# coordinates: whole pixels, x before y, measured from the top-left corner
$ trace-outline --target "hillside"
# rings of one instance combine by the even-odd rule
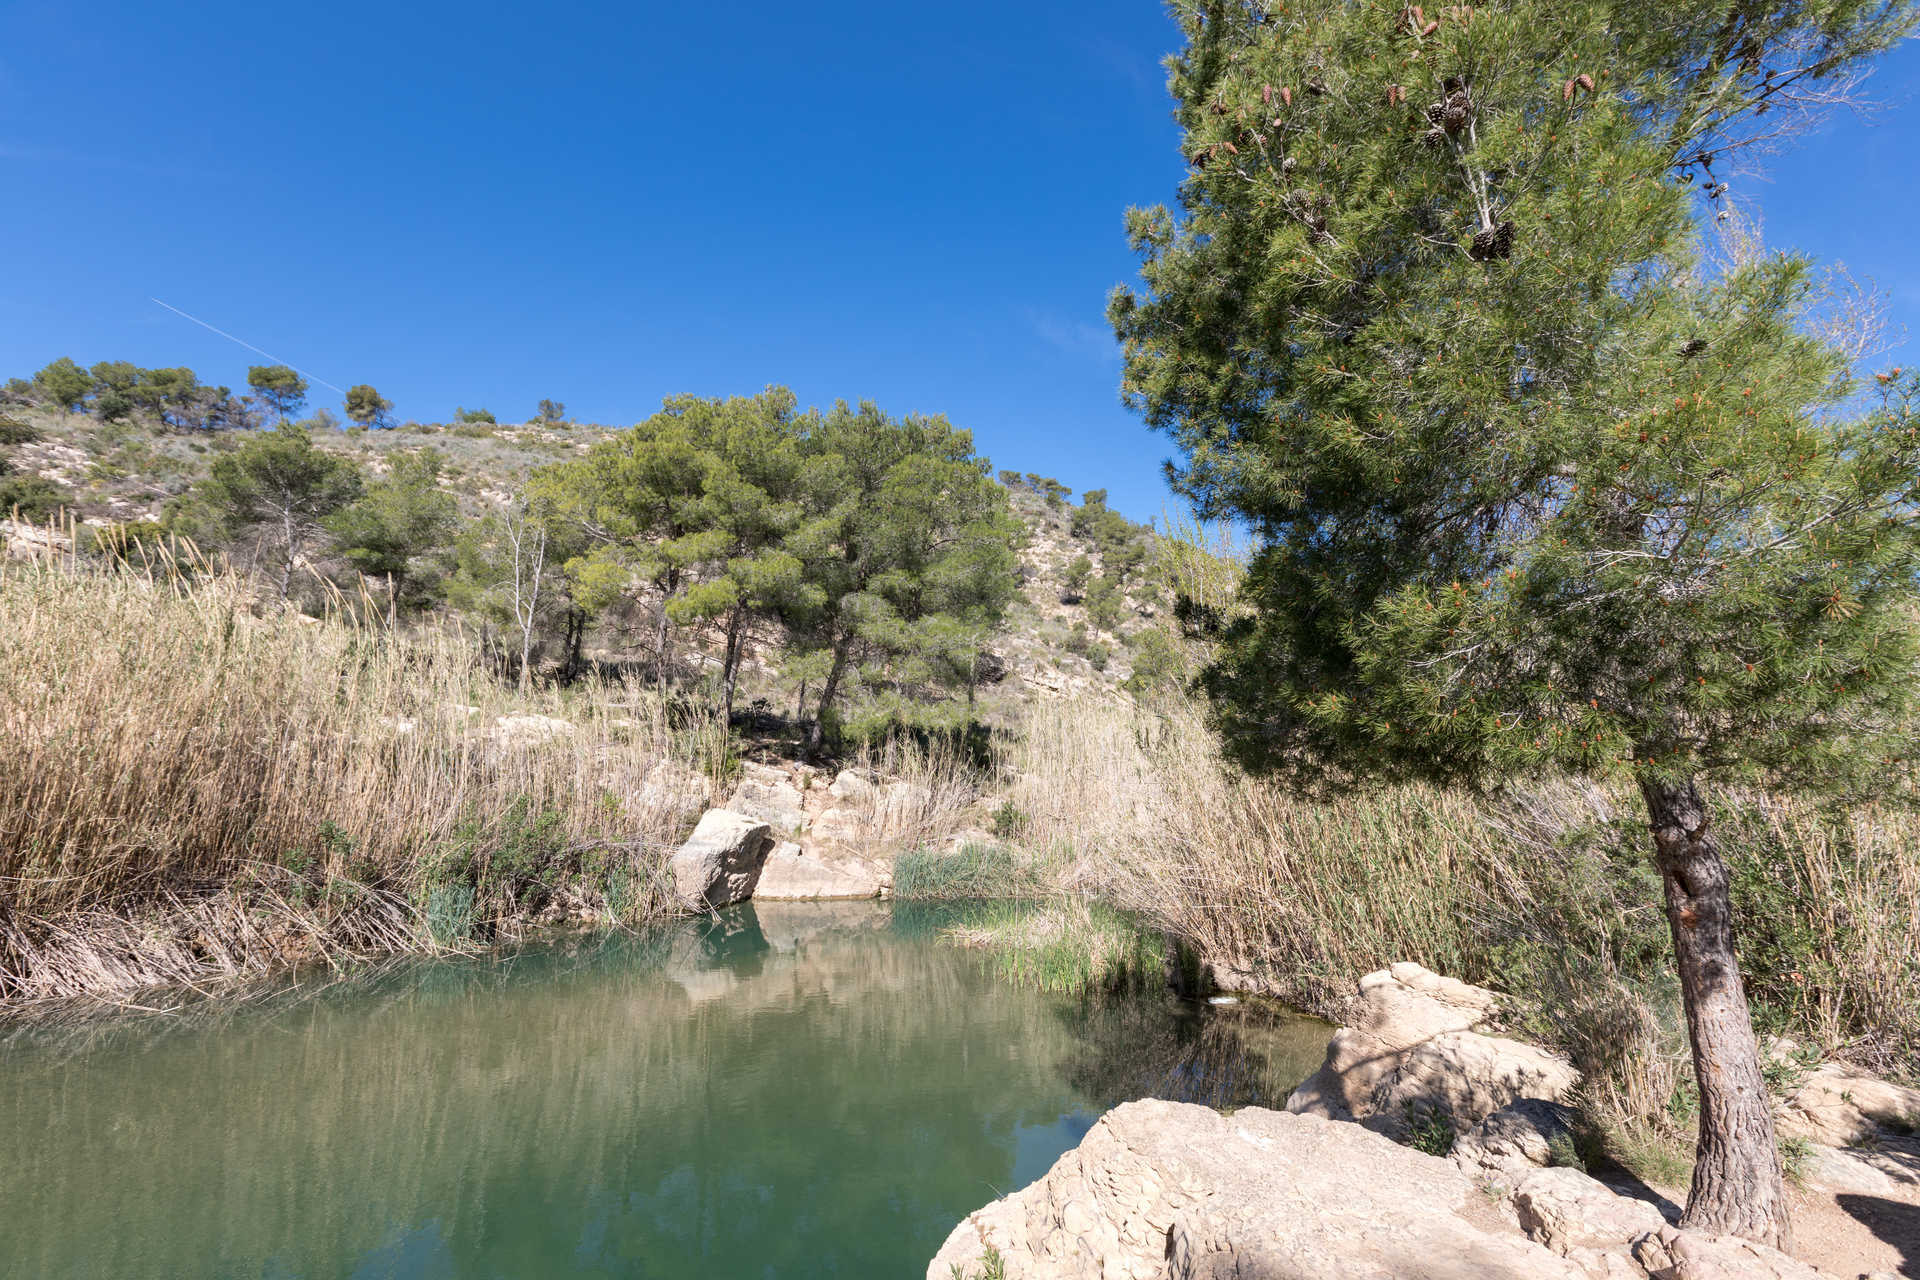
[[[1004,723],[1018,707],[1035,699],[1114,696],[1166,682],[1178,663],[1170,636],[1169,578],[1157,534],[1108,510],[1098,489],[1076,504],[1065,487],[1046,477],[1001,470],[1009,510],[1016,519],[1019,591],[981,656],[971,714],[984,723]],[[178,517],[217,460],[241,447],[252,431],[192,430],[137,420],[102,422],[89,413],[16,405],[5,412],[12,426],[0,440],[0,542],[15,557],[57,551],[85,556],[129,533],[146,538],[179,525]],[[453,500],[461,530],[504,512],[539,470],[582,457],[624,429],[590,424],[409,423],[386,429],[338,428],[324,418],[307,423],[315,446],[374,480],[392,474],[397,458],[436,458],[435,486]],[[647,669],[655,659],[661,593],[635,581],[580,641],[579,657],[602,669]],[[748,636],[740,676],[741,707],[776,716],[793,709],[807,674],[794,675],[776,629],[761,625]],[[718,626],[675,627],[674,650],[693,682],[718,663],[727,641]],[[380,594],[339,557],[318,546],[302,558],[308,587],[323,579],[349,594]],[[950,721],[967,697],[950,691],[922,701],[913,715]],[[426,613],[484,625],[455,598],[441,597]],[[238,540],[210,548],[244,567],[260,553],[257,546]],[[855,699],[849,720],[897,701],[876,691]],[[566,636],[552,636],[539,646],[549,666],[563,662]],[[309,609],[326,599],[309,593]]]

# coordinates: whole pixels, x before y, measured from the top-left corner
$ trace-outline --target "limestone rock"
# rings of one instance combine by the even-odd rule
[[[690,817],[705,810],[710,792],[707,776],[676,760],[661,760],[650,769],[639,789],[638,800],[643,808],[662,810],[676,817]]]
[[[1779,1125],[1783,1133],[1836,1147],[1877,1139],[1885,1130],[1895,1134],[1909,1134],[1920,1128],[1920,1090],[1903,1087],[1837,1063],[1827,1063],[1815,1070],[1788,1102]]]
[[[1447,1162],[1400,1146],[1358,1126],[1250,1107],[1227,1118],[1205,1107],[1147,1100],[1112,1110],[1037,1183],[972,1215],[953,1232],[927,1272],[929,1280],[981,1275],[988,1247],[998,1250],[1009,1280],[1224,1280],[1228,1277],[1307,1280],[1590,1280],[1594,1273],[1478,1213],[1479,1192]]]
[[[869,844],[870,826],[867,816],[863,811],[844,807],[826,809],[809,826],[805,842],[811,852],[827,854],[861,851]]]
[[[896,782],[887,785],[881,792],[875,807],[875,825],[884,832],[896,834],[910,830],[922,820],[933,799],[931,790],[919,784],[907,782]]]
[[[1434,974],[1415,964],[1399,964],[1363,977],[1355,1025],[1335,1032],[1322,1067],[1288,1098],[1287,1111],[1339,1120],[1358,1120],[1399,1137],[1408,1120],[1423,1114],[1444,1115],[1458,1132],[1468,1130],[1497,1111],[1527,1097],[1557,1102],[1570,1094],[1579,1076],[1565,1059],[1542,1048],[1476,1031],[1497,1014],[1497,998],[1489,991]]]
[[[1625,1245],[1645,1235],[1659,1232],[1668,1225],[1658,1209],[1648,1202],[1620,1196],[1579,1170],[1568,1168],[1538,1169],[1521,1181],[1513,1196],[1521,1227],[1532,1238],[1562,1253],[1578,1248],[1597,1249]]]
[[[1831,1280],[1823,1273],[1765,1245],[1736,1238],[1666,1227],[1641,1239],[1634,1244],[1631,1254],[1651,1280]]]
[[[877,792],[874,784],[866,777],[852,770],[842,770],[827,790],[834,799],[844,803],[859,803],[871,800]]]
[[[826,859],[808,855],[797,843],[785,842],[777,845],[768,856],[754,893],[756,900],[869,899],[880,895],[882,878],[873,866],[860,859]]]
[[[1523,1098],[1496,1111],[1458,1137],[1448,1157],[1465,1172],[1501,1175],[1516,1181],[1535,1168],[1546,1168],[1554,1163],[1556,1144],[1564,1151],[1571,1148],[1573,1111],[1564,1105],[1535,1098]]]
[[[765,766],[750,763],[744,766],[741,780],[727,803],[727,809],[767,823],[781,836],[797,835],[806,825],[805,805],[801,791],[784,772]]]
[[[711,810],[702,816],[693,834],[672,857],[671,866],[679,899],[699,909],[716,909],[752,898],[773,841],[770,826],[747,815],[726,810]]]

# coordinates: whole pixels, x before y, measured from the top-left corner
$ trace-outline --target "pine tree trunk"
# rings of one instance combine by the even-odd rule
[[[816,714],[809,729],[805,755],[807,759],[812,759],[820,750],[824,741],[824,720],[834,701],[847,664],[847,648],[843,642],[834,646],[833,661],[824,686]]]
[[[744,609],[736,607],[729,618],[725,652],[723,661],[721,714],[723,725],[731,725],[734,704],[738,669],[744,645]]]
[[[1786,1250],[1791,1238],[1775,1131],[1756,1038],[1736,956],[1728,871],[1712,836],[1706,806],[1695,783],[1642,778],[1641,785],[1651,821],[1656,864],[1662,876],[1700,1096],[1697,1160],[1681,1226],[1740,1236]]]

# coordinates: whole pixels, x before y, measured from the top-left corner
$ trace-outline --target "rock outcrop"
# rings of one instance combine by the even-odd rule
[[[807,824],[806,804],[801,790],[786,771],[775,767],[749,762],[742,765],[742,777],[727,804],[728,809],[768,823],[781,839],[798,834]]]
[[[768,856],[754,893],[756,900],[795,900],[869,899],[880,896],[885,880],[884,871],[875,864],[856,858],[830,859],[811,855],[797,843],[785,842],[776,845]]]
[[[1784,1134],[1835,1147],[1874,1142],[1888,1136],[1910,1135],[1920,1130],[1920,1090],[1907,1088],[1834,1062],[1816,1068],[1788,1101],[1779,1124]]]
[[[774,840],[769,824],[730,810],[711,810],[702,816],[693,834],[670,859],[678,898],[697,909],[714,910],[752,898]]]
[[[1242,1277],[1288,1280],[1588,1280],[1594,1273],[1528,1239],[1491,1209],[1469,1180],[1446,1161],[1404,1147],[1356,1125],[1254,1108],[1226,1116],[1188,1103],[1132,1102],[1112,1111],[1038,1183],[974,1214],[956,1228],[928,1270],[928,1280],[986,1275],[983,1261],[996,1251],[1008,1280],[1158,1280],[1209,1280]]]
[[[1287,1111],[1359,1122],[1395,1138],[1404,1138],[1415,1124],[1445,1123],[1456,1135],[1467,1131],[1523,1098],[1561,1102],[1578,1082],[1578,1074],[1564,1058],[1533,1045],[1482,1032],[1497,1017],[1497,999],[1490,991],[1432,973],[1418,964],[1402,963],[1363,977],[1355,1024],[1334,1034],[1323,1067],[1288,1098]]]

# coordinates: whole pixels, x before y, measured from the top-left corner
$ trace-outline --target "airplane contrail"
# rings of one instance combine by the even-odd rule
[[[150,297],[150,301],[224,338],[277,363],[285,365],[309,380],[344,396],[345,392],[330,382],[292,366],[286,361],[185,312],[157,298]]]

